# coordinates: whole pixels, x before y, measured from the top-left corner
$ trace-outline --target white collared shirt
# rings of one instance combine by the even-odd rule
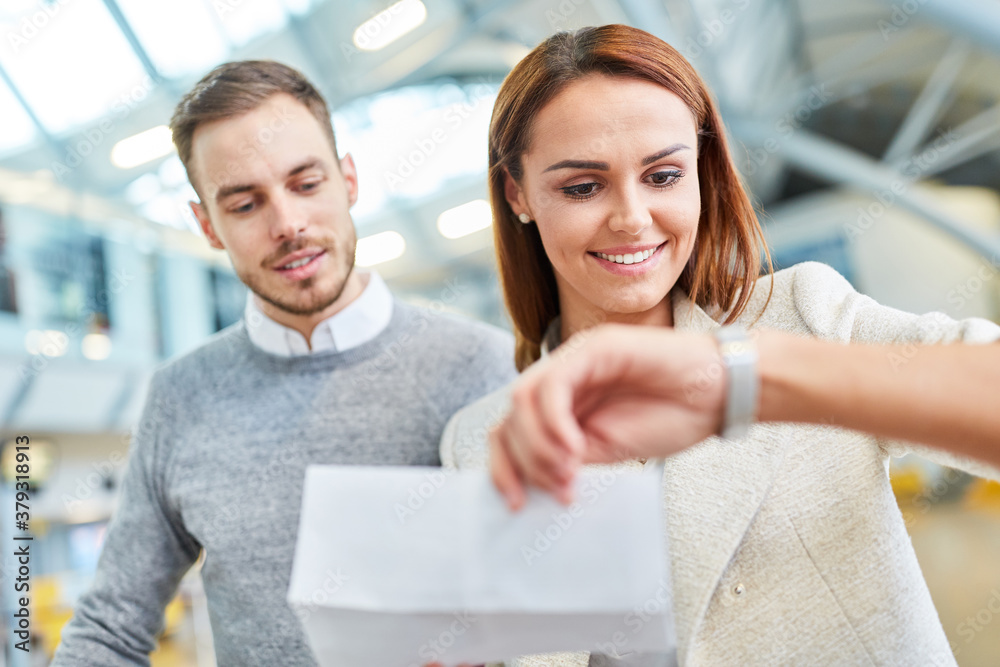
[[[245,322],[250,340],[259,348],[269,353],[281,356],[296,356],[325,351],[344,351],[370,341],[385,329],[392,317],[393,301],[391,293],[379,274],[373,271],[359,274],[363,281],[367,278],[367,284],[360,295],[340,311],[319,323],[313,330],[309,344],[302,334],[271,319],[261,309],[253,292],[248,292],[245,310]]]

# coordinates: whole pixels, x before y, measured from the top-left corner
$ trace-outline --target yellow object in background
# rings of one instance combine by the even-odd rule
[[[48,657],[52,658],[61,640],[61,631],[72,616],[72,609],[65,600],[58,575],[38,575],[32,583],[31,606],[33,633],[41,642],[43,649]],[[178,595],[167,606],[165,610],[165,627],[161,638],[168,637],[175,632],[183,621],[185,613],[185,604]],[[164,667],[182,664],[166,658],[163,662],[154,660],[154,664]],[[159,653],[159,648],[152,657]]]
[[[894,494],[898,500],[907,501],[912,499],[923,492],[928,483],[928,478],[922,467],[914,464],[904,465],[898,465],[893,462],[890,471],[890,481]]]
[[[963,507],[968,510],[991,512],[1000,515],[1000,482],[983,479],[975,479],[970,485],[963,499]]]

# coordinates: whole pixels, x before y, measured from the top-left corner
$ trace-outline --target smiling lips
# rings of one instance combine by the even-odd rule
[[[644,248],[610,248],[608,252],[591,252],[590,254],[607,262],[619,265],[625,265],[640,264],[647,260],[657,252],[665,243],[665,242],[655,246]]]
[[[327,252],[321,248],[309,248],[292,253],[281,259],[272,269],[292,280],[302,280],[315,274],[319,267],[320,261]]]

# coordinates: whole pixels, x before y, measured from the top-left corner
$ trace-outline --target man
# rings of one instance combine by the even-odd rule
[[[244,320],[214,336],[200,348],[159,368],[153,377],[140,426],[133,440],[119,508],[111,523],[92,589],[79,601],[55,659],[54,665],[145,665],[163,624],[163,610],[185,572],[203,554],[203,577],[219,666],[315,665],[296,616],[286,603],[305,467],[310,464],[438,465],[438,442],[448,416],[465,404],[507,382],[515,375],[511,337],[491,327],[437,314],[395,301],[377,274],[354,271],[356,237],[349,210],[357,198],[358,180],[350,155],[338,160],[329,112],[321,96],[300,73],[274,62],[227,63],[210,72],[178,105],[171,123],[174,141],[201,202],[190,204],[211,246],[227,251],[237,275],[250,289]],[[332,585],[350,585],[350,573],[344,571]]]

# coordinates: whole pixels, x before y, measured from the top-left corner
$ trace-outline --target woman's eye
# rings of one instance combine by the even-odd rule
[[[673,184],[683,176],[683,172],[676,170],[668,170],[653,173],[649,177],[653,184],[659,186],[667,186]]]
[[[588,197],[596,193],[598,185],[597,183],[590,182],[561,188],[562,191],[568,195],[581,198]]]

